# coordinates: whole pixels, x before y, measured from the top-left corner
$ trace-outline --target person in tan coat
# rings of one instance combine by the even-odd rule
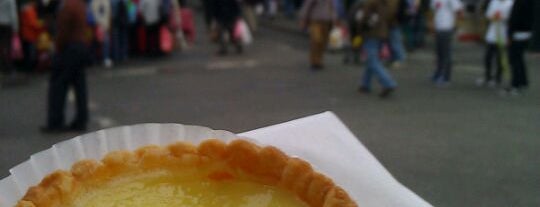
[[[305,0],[300,12],[300,26],[304,29],[309,29],[310,39],[310,54],[311,70],[315,71],[323,69],[323,58],[329,38],[329,34],[333,23],[337,22],[337,15],[333,0]]]

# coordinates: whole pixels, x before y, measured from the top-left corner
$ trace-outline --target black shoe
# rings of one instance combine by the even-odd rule
[[[364,86],[360,86],[357,90],[359,93],[366,94],[370,94],[371,92],[372,91],[368,88]]]
[[[384,89],[383,89],[381,93],[378,95],[382,98],[386,98],[390,96],[395,90],[395,88],[386,88]]]
[[[219,56],[226,56],[228,53],[228,51],[224,49],[220,49],[216,54]]]
[[[237,54],[243,54],[244,51],[242,46],[237,46],[236,51]]]
[[[312,65],[310,69],[312,70],[310,71],[320,71],[324,69],[325,68],[321,65]]]
[[[78,132],[83,132],[87,131],[87,129],[86,125],[71,124],[68,129],[69,131]]]
[[[55,134],[64,133],[68,131],[68,129],[64,127],[54,127],[42,126],[44,127],[40,127],[40,132],[44,134]]]

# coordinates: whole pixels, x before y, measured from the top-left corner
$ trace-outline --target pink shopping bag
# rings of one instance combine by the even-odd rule
[[[12,38],[11,47],[11,52],[10,50],[11,56],[11,58],[14,60],[19,60],[23,59],[24,55],[23,52],[20,38],[18,34],[14,34]]]

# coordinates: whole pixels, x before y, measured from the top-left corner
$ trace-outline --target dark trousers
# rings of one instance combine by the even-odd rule
[[[485,57],[484,62],[485,60],[485,82],[490,81],[494,79],[495,78],[496,83],[501,83],[503,65],[502,67],[502,58],[504,54],[503,53],[496,44],[488,44],[486,47]],[[497,69],[496,69],[495,73],[495,77],[493,77],[493,61],[495,61]]]
[[[76,112],[75,117],[71,125],[73,127],[86,127],[89,118],[88,115],[88,106],[87,87],[85,71],[85,67],[90,61],[86,46],[82,43],[72,43],[67,45],[65,49],[59,52],[55,57],[52,73],[50,78],[48,100],[48,111],[47,126],[50,128],[56,128],[63,127],[65,123],[64,124],[66,96],[69,88],[71,87],[75,90],[76,106]]]
[[[7,74],[11,73],[13,69],[10,55],[11,53],[11,48],[12,30],[11,26],[4,25],[0,25],[0,72]]]
[[[512,70],[512,79],[511,83],[512,87],[520,89],[528,87],[527,68],[525,63],[524,54],[526,49],[528,45],[528,41],[512,41],[512,42],[509,48],[509,57]]]
[[[453,30],[447,31],[436,31],[436,47],[437,63],[437,67],[434,75],[433,76],[433,81],[443,81],[445,82],[450,81],[451,77],[452,65],[452,44]]]
[[[146,46],[148,55],[155,56],[159,55],[160,51],[159,46],[160,42],[159,33],[160,29],[160,25],[161,24],[157,23],[155,24],[146,26],[146,38],[147,42]]]
[[[128,33],[129,31],[127,27],[117,27],[112,29],[112,56],[114,60],[118,61],[122,61],[126,59],[127,59],[129,51],[128,45],[129,41],[129,35]]]
[[[37,64],[37,51],[36,47],[35,42],[31,42],[25,41],[23,39],[22,44],[24,56],[23,61],[24,59],[24,69],[27,71],[33,71],[35,68]]]
[[[219,22],[218,25],[219,38],[220,48],[221,51],[227,51],[227,43],[230,42],[235,45],[236,49],[240,52],[242,50],[242,46],[239,40],[234,39],[234,31],[235,23],[237,22],[232,21],[230,22]],[[227,41],[226,37],[228,37],[228,41]]]

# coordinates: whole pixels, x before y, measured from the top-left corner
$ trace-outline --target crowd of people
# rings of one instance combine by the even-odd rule
[[[318,71],[324,69],[323,58],[332,30],[345,30],[349,37],[344,60],[345,64],[352,61],[359,63],[362,51],[366,60],[365,70],[358,89],[359,93],[370,93],[372,89],[371,81],[373,77],[377,78],[382,86],[381,97],[388,97],[398,87],[387,67],[388,65],[394,68],[399,67],[405,59],[407,51],[412,51],[425,46],[425,34],[430,30],[434,32],[436,65],[432,78],[433,83],[439,87],[447,87],[451,80],[453,57],[453,51],[452,47],[459,21],[463,19],[466,8],[462,0],[305,0],[299,12],[300,26],[309,32],[311,45],[310,54],[311,70]],[[510,86],[504,88],[503,92],[518,95],[528,87],[527,69],[524,58],[524,54],[527,48],[540,48],[539,37],[533,39],[533,35],[540,36],[540,18],[534,11],[540,11],[540,3],[533,0],[488,0],[483,2],[482,10],[489,25],[486,34],[485,41],[487,46],[485,58],[485,77],[479,78],[477,82],[479,86],[502,87],[502,77],[504,73],[511,73]],[[386,52],[388,64],[381,59]],[[492,67],[494,61],[498,69],[493,72]]]
[[[176,47],[184,47],[194,42],[195,30],[193,14],[184,0],[0,0],[0,65],[4,78],[13,74],[14,63],[28,70],[51,70],[48,99],[48,120],[42,131],[49,132],[69,130],[85,130],[88,120],[88,111],[86,81],[84,68],[91,64],[102,64],[106,67],[111,67],[116,63],[124,61],[130,56],[145,56],[154,57],[171,52]],[[452,68],[452,47],[458,20],[462,19],[465,8],[461,0],[214,0],[202,0],[208,37],[219,45],[218,55],[228,55],[228,45],[232,43],[237,53],[242,53],[246,44],[251,41],[248,36],[258,31],[257,19],[261,14],[273,19],[277,13],[277,7],[282,8],[286,17],[300,20],[300,27],[310,34],[309,62],[311,71],[324,70],[324,55],[336,29],[347,35],[348,40],[344,41],[344,63],[360,63],[361,56],[365,58],[365,68],[357,91],[361,93],[372,93],[372,79],[376,78],[383,87],[379,97],[386,98],[396,90],[398,84],[387,67],[399,68],[406,59],[408,52],[425,46],[425,37],[430,29],[434,32],[436,62],[432,78],[433,83],[439,87],[447,87],[451,80]],[[527,69],[524,59],[524,53],[529,46],[540,50],[540,19],[534,11],[540,11],[540,4],[534,0],[487,0],[484,7],[485,18],[489,24],[486,34],[485,75],[477,80],[478,85],[493,87],[503,86],[504,73],[511,75],[510,85],[504,92],[518,95],[528,87]],[[77,107],[75,119],[66,127],[64,121],[64,113],[66,94],[70,88],[74,89]]]
[[[85,7],[85,23],[79,26],[84,27],[85,41],[91,51],[93,64],[102,64],[107,67],[112,67],[114,62],[122,62],[130,56],[156,56],[160,54],[169,52],[171,48],[170,43],[160,43],[162,36],[168,36],[175,40],[189,41],[195,29],[188,26],[189,22],[182,23],[181,16],[190,15],[190,11],[186,6],[183,0],[83,0]],[[14,66],[27,72],[50,70],[57,47],[59,22],[58,17],[64,4],[64,0],[1,0],[0,22],[1,38],[4,54],[13,53],[22,53],[14,57],[6,57],[10,55],[2,55],[3,72],[12,71]],[[20,41],[21,48],[9,48],[17,45],[13,41]],[[183,36],[185,32],[188,37]]]

